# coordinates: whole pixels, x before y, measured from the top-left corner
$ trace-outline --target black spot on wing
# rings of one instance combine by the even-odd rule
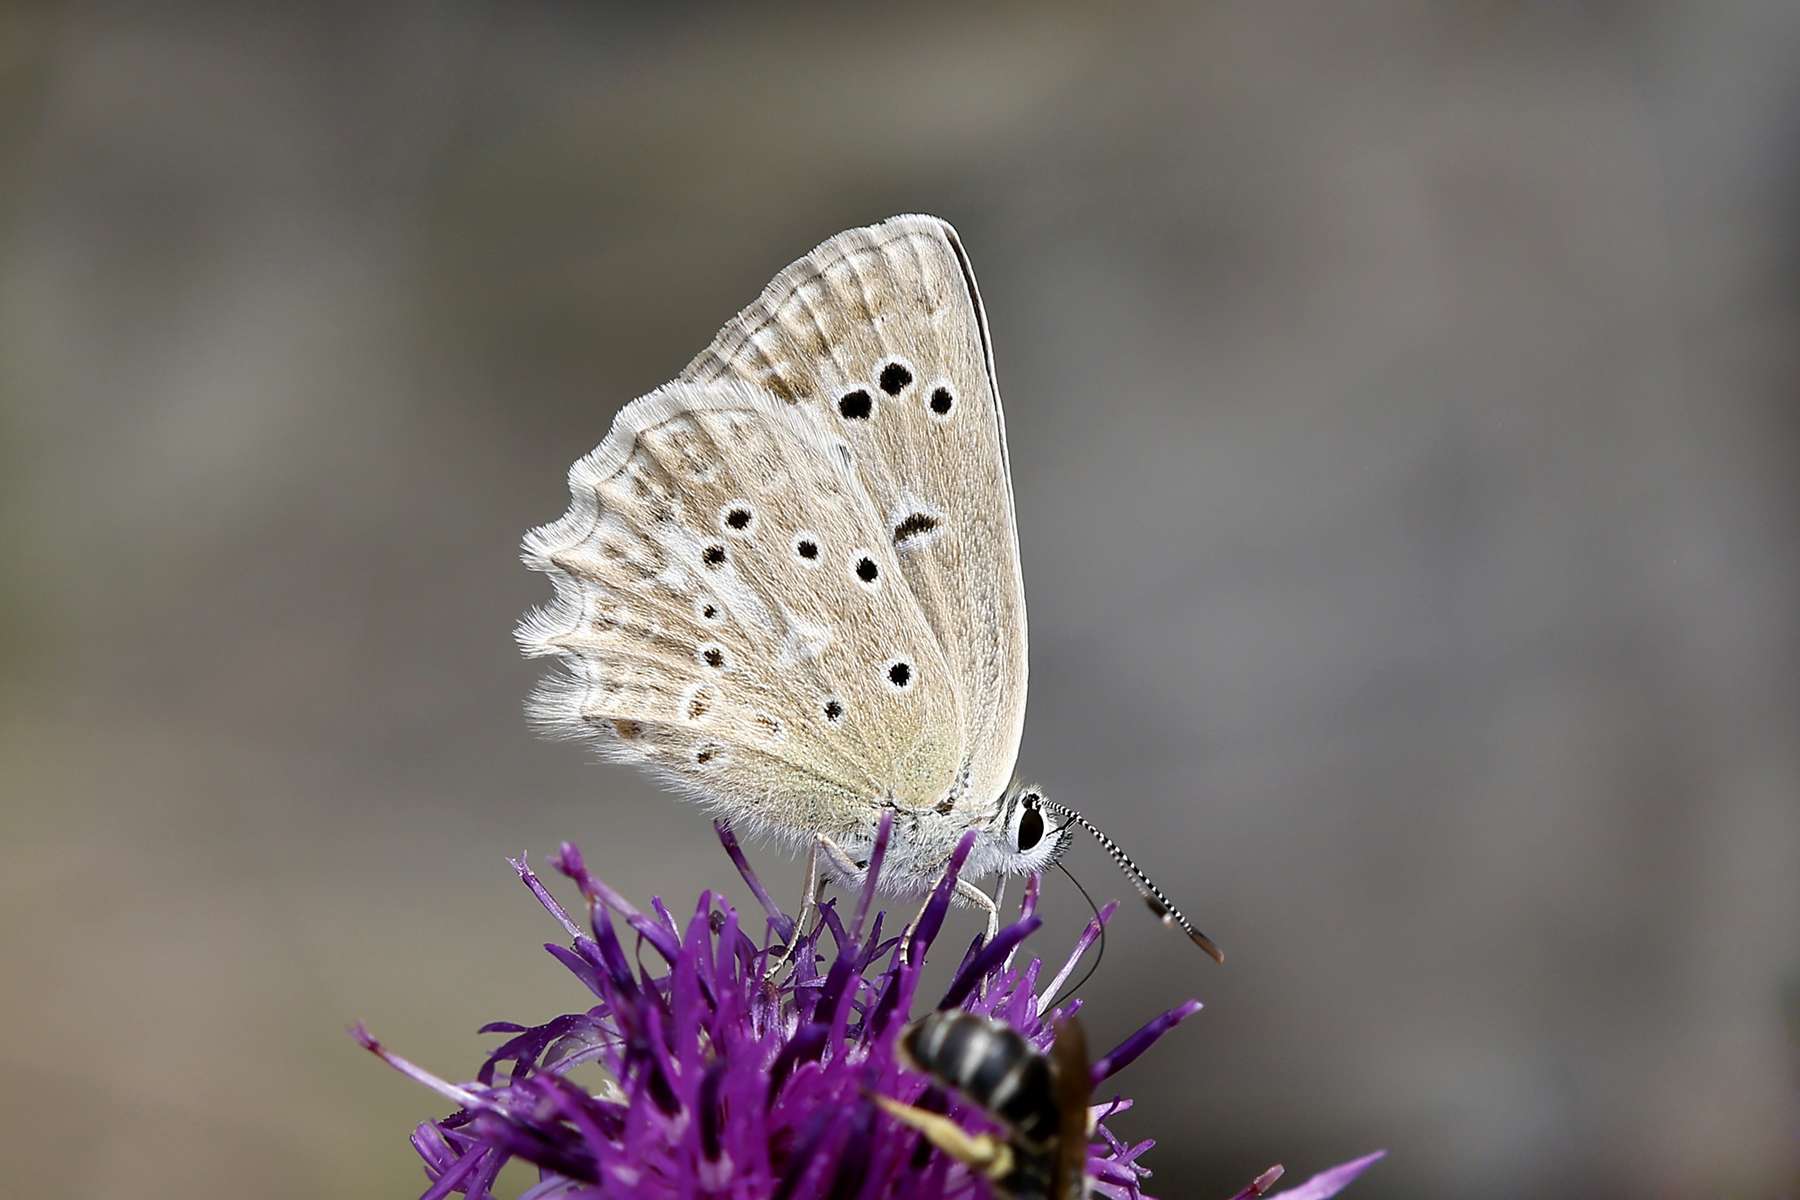
[[[901,519],[894,527],[892,534],[892,540],[895,547],[903,550],[912,548],[929,539],[930,535],[940,527],[941,523],[940,519],[928,513],[922,512],[913,512]]]

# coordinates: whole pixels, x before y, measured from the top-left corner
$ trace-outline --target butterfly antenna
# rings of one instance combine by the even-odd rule
[[[1048,1011],[1058,1007],[1088,981],[1095,973],[1103,958],[1106,942],[1106,923],[1100,920],[1099,909],[1087,891],[1060,860],[1056,865],[1070,880],[1090,906],[1099,925],[1099,933],[1095,957],[1081,978],[1073,984],[1064,989],[1060,996],[1051,1002],[1044,1011]]]
[[[1137,888],[1151,910],[1164,925],[1179,925],[1192,941],[1216,961],[1222,964],[1223,956],[1214,943],[1195,928],[1119,845],[1085,817],[1071,809],[1044,800],[1044,805],[1078,824],[1096,838]]]

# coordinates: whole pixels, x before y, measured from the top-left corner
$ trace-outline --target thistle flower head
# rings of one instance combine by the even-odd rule
[[[897,936],[885,934],[886,914],[869,912],[890,826],[885,818],[862,891],[847,925],[833,902],[822,905],[814,928],[804,931],[772,901],[725,826],[719,836],[765,913],[761,940],[743,930],[739,912],[709,890],[682,923],[656,898],[646,914],[589,872],[577,847],[565,842],[552,865],[576,884],[587,905],[587,928],[578,925],[522,860],[512,865],[569,937],[546,946],[597,1002],[536,1027],[494,1022],[481,1032],[509,1034],[470,1083],[449,1083],[393,1054],[356,1026],[361,1044],[458,1105],[450,1116],[418,1125],[412,1139],[431,1181],[421,1200],[461,1193],[486,1200],[502,1167],[514,1157],[538,1166],[541,1180],[520,1199],[711,1197],[781,1200],[941,1200],[988,1197],[991,1185],[979,1170],[941,1150],[875,1103],[879,1096],[942,1114],[972,1135],[1004,1140],[1009,1132],[982,1107],[906,1068],[896,1057],[896,1041],[913,1008],[924,962],[939,933],[971,839],[965,839],[913,927]],[[1050,1048],[1055,1020],[1075,1013],[1079,1000],[1051,1009],[1050,1000],[1117,906],[1099,912],[1056,977],[1042,984],[1040,960],[1015,968],[1014,951],[1039,925],[1034,876],[1016,922],[971,945],[938,1008],[961,1007],[1003,1020],[1041,1051]],[[1130,1101],[1115,1099],[1098,1107],[1085,1167],[1093,1194],[1113,1200],[1140,1200],[1147,1171],[1137,1160],[1153,1143],[1125,1144],[1104,1123]],[[1095,1086],[1133,1060],[1201,1005],[1191,1001],[1156,1018],[1090,1067]],[[1322,1200],[1355,1175],[1306,1198]],[[1272,1177],[1246,1193],[1260,1196]]]

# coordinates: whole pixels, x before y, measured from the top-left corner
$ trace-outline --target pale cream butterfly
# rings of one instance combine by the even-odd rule
[[[740,829],[810,851],[811,863],[850,887],[859,884],[883,811],[894,818],[880,889],[901,896],[930,891],[965,832],[978,831],[957,894],[996,917],[996,903],[966,878],[1043,871],[1061,855],[1078,823],[1100,839],[1165,923],[1178,923],[1204,950],[1219,955],[1108,837],[1079,815],[1015,780],[1028,680],[1026,616],[1003,420],[984,313],[969,262],[953,228],[935,217],[910,215],[838,234],[786,269],[673,381],[624,407],[602,444],[570,469],[570,511],[526,537],[524,561],[552,577],[556,598],[521,622],[517,635],[526,655],[561,657],[564,667],[534,694],[530,712],[547,734],[593,742],[607,757],[641,765]]]

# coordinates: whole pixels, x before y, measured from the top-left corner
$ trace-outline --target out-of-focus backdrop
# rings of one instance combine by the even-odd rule
[[[424,1187],[406,1132],[445,1106],[352,1045],[349,1019],[449,1077],[474,1073],[486,1020],[541,1021],[586,999],[537,944],[558,935],[502,859],[574,838],[622,891],[683,904],[732,876],[703,816],[634,776],[528,734],[520,703],[541,668],[516,658],[511,625],[550,590],[515,559],[520,534],[564,510],[564,473],[625,402],[670,377],[781,267],[839,229],[914,210],[954,221],[980,274],[1006,399],[1033,635],[1031,708],[1021,769],[1124,841],[1229,954],[1221,970],[1128,905],[1086,995],[1100,1044],[1192,994],[1208,1007],[1121,1079],[1161,1197],[1224,1197],[1276,1160],[1298,1175],[1381,1146],[1392,1151],[1353,1194],[1386,1198],[1795,1196],[1800,1135],[1800,602],[1800,5],[1791,2],[770,5],[15,3],[0,10],[0,599],[0,1176],[31,1197],[406,1197]],[[1055,880],[1041,953],[1059,955],[1086,912]],[[1072,864],[1097,897],[1130,893],[1088,845]],[[757,859],[784,896],[799,893],[799,868],[767,852]]]

